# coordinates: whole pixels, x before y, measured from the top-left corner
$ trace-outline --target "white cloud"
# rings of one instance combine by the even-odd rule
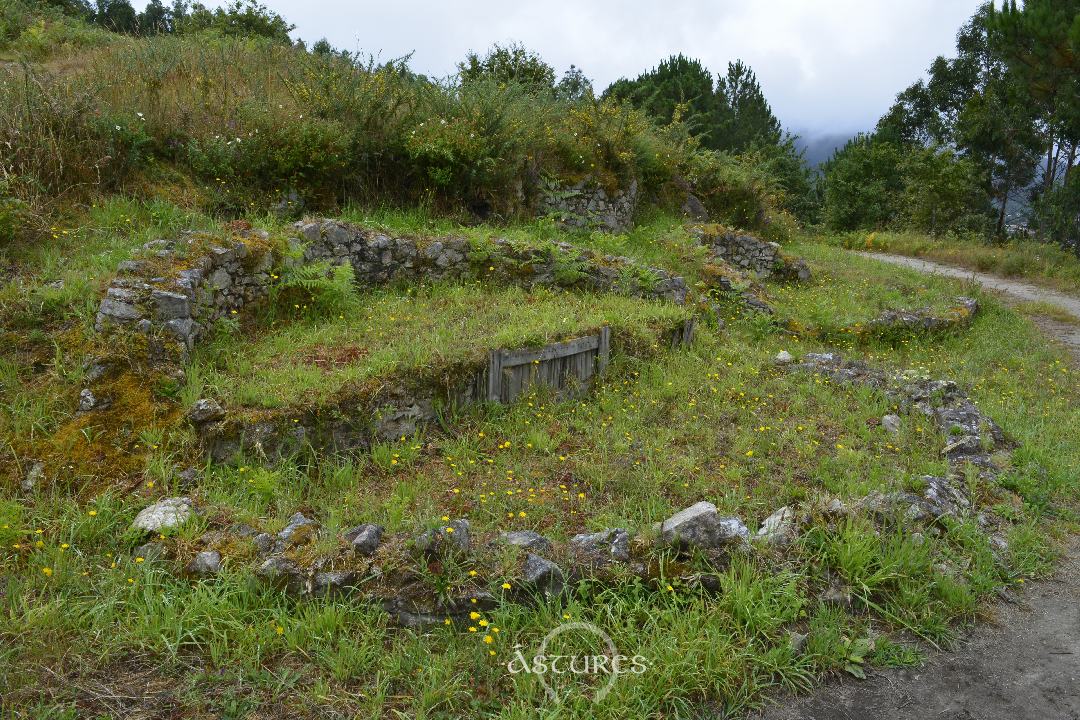
[[[786,127],[809,133],[848,132],[871,127],[899,91],[919,77],[936,55],[953,53],[956,31],[980,4],[979,0],[822,0],[813,3],[802,0],[670,0],[663,2],[632,0],[463,1],[419,2],[412,0],[350,2],[346,0],[264,0],[298,27],[293,35],[310,42],[326,36],[335,47],[372,53],[386,59],[413,53],[412,68],[432,76],[448,76],[469,49],[481,51],[496,42],[521,41],[561,71],[573,63],[582,68],[599,89],[621,76],[633,77],[668,56],[679,52],[699,59],[715,72],[724,72],[728,61],[740,58],[753,67],[778,117]]]

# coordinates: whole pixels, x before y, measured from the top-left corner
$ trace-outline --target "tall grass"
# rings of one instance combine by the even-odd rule
[[[435,82],[411,72],[404,59],[381,64],[354,56],[322,55],[260,39],[201,35],[129,39],[85,52],[53,71],[26,62],[0,70],[0,139],[10,151],[0,157],[0,178],[6,178],[7,194],[26,204],[30,215],[46,217],[59,205],[107,191],[141,192],[166,177],[196,185],[201,207],[234,215],[268,205],[286,193],[299,193],[308,207],[332,208],[352,202],[368,205],[424,203],[435,208],[505,218],[527,214],[551,188],[587,179],[612,191],[636,181],[645,199],[680,206],[685,196],[671,190],[688,179],[721,220],[742,227],[783,233],[787,227],[774,209],[777,189],[754,164],[702,151],[680,126],[660,128],[635,109],[605,100],[566,101],[528,87],[488,80]]]

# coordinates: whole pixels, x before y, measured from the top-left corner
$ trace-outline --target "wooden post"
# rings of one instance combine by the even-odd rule
[[[604,373],[609,363],[610,357],[610,327],[605,325],[600,330],[597,358],[597,370],[598,374]]]
[[[500,402],[501,398],[502,375],[501,358],[501,350],[492,350],[489,354],[489,356],[487,399],[492,402]]]

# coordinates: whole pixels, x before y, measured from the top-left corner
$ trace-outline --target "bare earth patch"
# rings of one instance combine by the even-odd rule
[[[865,683],[850,679],[830,685],[809,697],[769,709],[756,717],[760,720],[988,720],[1080,719],[1080,539],[1073,538],[1054,578],[1031,584],[1021,596],[999,604],[987,622],[981,623],[955,651],[935,654],[930,661],[918,668],[890,669],[875,673]]]

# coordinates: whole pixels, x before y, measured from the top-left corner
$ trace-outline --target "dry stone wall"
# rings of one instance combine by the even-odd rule
[[[392,237],[378,231],[332,220],[297,223],[296,228],[304,243],[303,262],[329,261],[351,263],[358,283],[367,285],[478,277],[526,286],[547,286],[598,292],[616,292],[647,299],[660,299],[682,304],[686,301],[688,289],[684,278],[658,268],[640,266],[629,258],[597,254],[562,242],[536,246],[519,244],[500,237],[485,243],[472,243],[464,238],[452,237],[424,240],[408,237]]]
[[[947,331],[964,327],[971,323],[979,309],[979,304],[975,299],[964,296],[958,296],[954,305],[942,313],[935,313],[933,309],[926,307],[914,309],[902,309],[886,310],[868,323],[865,329],[870,334],[885,336],[894,334],[931,333]]]
[[[596,228],[609,232],[623,232],[632,229],[638,196],[637,182],[632,180],[628,187],[610,193],[591,179],[586,179],[566,188],[551,188],[543,196],[539,204],[539,215],[554,217],[566,227],[585,229]]]
[[[760,279],[775,278],[793,281],[804,281],[810,279],[810,269],[803,260],[785,255],[777,243],[764,241],[747,234],[742,234],[719,227],[695,226],[689,230],[702,244],[710,248],[715,258],[745,272],[750,273]]]
[[[121,327],[146,336],[149,358],[154,361],[185,361],[197,343],[217,321],[239,313],[246,306],[264,299],[268,294],[273,277],[272,268],[281,260],[265,233],[245,231],[227,240],[214,239],[195,233],[186,233],[174,240],[154,240],[144,246],[140,258],[123,262],[99,306],[95,323],[96,331],[104,333]]]
[[[395,237],[377,231],[332,220],[296,223],[293,243],[302,263],[326,262],[351,264],[358,284],[366,286],[478,277],[527,286],[548,286],[599,292],[618,292],[637,297],[685,303],[688,290],[684,279],[661,269],[639,266],[628,258],[600,255],[562,243],[538,246],[519,245],[502,238],[479,244],[457,237],[430,239]],[[267,297],[286,256],[263,233],[243,229],[227,240],[188,232],[173,240],[155,240],[144,247],[140,258],[122,263],[98,309],[95,328],[103,334],[121,327],[146,336],[150,360],[183,362],[217,321],[239,314],[244,308]]]

